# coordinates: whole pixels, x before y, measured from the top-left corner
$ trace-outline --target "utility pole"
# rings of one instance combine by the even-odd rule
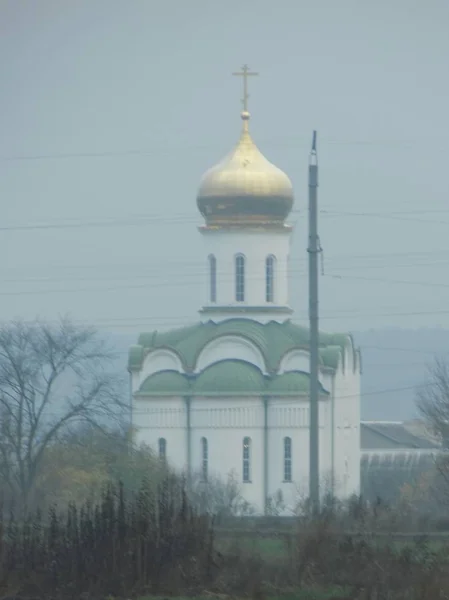
[[[316,131],[314,131],[311,151],[309,157],[309,174],[308,178],[309,192],[309,243],[308,247],[309,259],[309,303],[310,343],[310,412],[309,435],[309,494],[312,511],[316,514],[319,510],[320,503],[319,468],[319,338],[318,270],[318,255],[321,251],[318,233],[317,191],[318,185],[318,166],[316,146]]]

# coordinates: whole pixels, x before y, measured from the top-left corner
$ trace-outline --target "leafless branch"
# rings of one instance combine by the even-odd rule
[[[64,317],[56,326],[38,321],[30,324],[15,322],[0,329],[0,477],[10,486],[17,485],[23,498],[27,498],[32,487],[46,449],[73,424],[87,422],[100,426],[107,421],[119,419],[126,404],[123,400],[121,380],[114,372],[113,355],[92,328],[77,327]]]
[[[432,365],[428,366],[428,373],[427,382],[418,389],[417,396],[417,405],[429,428],[445,448],[449,439],[449,366],[444,360],[437,358]]]

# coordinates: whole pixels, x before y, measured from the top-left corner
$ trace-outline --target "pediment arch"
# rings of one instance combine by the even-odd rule
[[[309,374],[310,370],[310,355],[308,351],[304,349],[297,348],[288,351],[284,354],[280,361],[279,366],[278,373],[281,374],[292,371],[298,371]]]
[[[185,373],[185,368],[182,360],[178,354],[171,348],[165,348],[161,347],[150,351],[145,357],[143,361],[141,374],[140,375],[140,380],[143,381],[155,373],[162,371],[176,371],[181,373]]]
[[[266,362],[262,352],[259,347],[246,337],[237,335],[224,335],[215,338],[206,344],[202,349],[198,356],[195,367],[195,372],[197,373],[202,371],[214,363],[226,360],[238,360],[246,362],[258,367],[262,373],[267,374]]]
[[[281,375],[292,372],[300,372],[310,375],[310,354],[306,349],[296,348],[286,352],[282,358],[279,364],[278,374]],[[330,388],[332,378],[330,374],[320,369],[319,377],[319,381],[324,390],[329,390]]]

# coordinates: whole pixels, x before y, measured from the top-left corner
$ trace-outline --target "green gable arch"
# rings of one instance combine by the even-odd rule
[[[188,395],[191,391],[190,385],[186,376],[176,371],[163,371],[157,372],[147,377],[140,387],[137,395],[172,395],[181,396]]]
[[[292,395],[296,396],[302,394],[308,395],[310,388],[310,379],[309,374],[296,371],[291,371],[274,377],[268,382],[267,389],[268,394],[274,396]],[[330,394],[320,385],[320,393],[326,395]]]
[[[225,360],[212,364],[199,374],[193,386],[193,395],[249,395],[253,394],[258,395],[263,394],[265,389],[265,378],[259,369],[253,365],[244,361],[234,360]]]
[[[217,324],[211,321],[197,324],[164,332],[155,332],[141,334],[138,341],[138,346],[134,346],[130,352],[128,366],[130,370],[139,370],[147,353],[158,348],[173,349],[181,359],[187,371],[194,372],[198,358],[201,352],[206,345],[219,337],[226,336],[240,336],[252,342],[261,351],[270,374],[276,372],[283,356],[290,351],[296,349],[309,350],[309,333],[308,328],[295,324],[289,320],[282,323],[274,322],[262,323],[249,319],[230,318]],[[323,366],[332,369],[336,369],[340,360],[344,357],[346,350],[355,353],[352,339],[349,335],[320,333],[320,359]]]

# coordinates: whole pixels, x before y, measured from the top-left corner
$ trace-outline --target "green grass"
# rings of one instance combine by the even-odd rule
[[[269,560],[283,558],[288,556],[288,551],[286,542],[282,539],[276,538],[255,538],[242,538],[217,540],[216,549],[224,554],[231,552],[241,552],[259,556],[263,559]]]
[[[247,538],[237,537],[234,539],[226,537],[227,538],[217,539],[217,549],[223,553],[238,551],[251,554],[256,555],[265,560],[280,559],[289,557],[289,550],[286,536],[278,537],[266,537],[248,536]],[[449,544],[445,541],[440,541],[430,540],[427,544],[427,548],[433,552],[437,552],[441,550],[445,547],[449,549]],[[416,548],[416,542],[409,540],[399,541],[395,540],[393,543],[394,548],[399,552],[407,547]],[[387,539],[377,540],[378,546],[389,545],[392,543]],[[376,540],[370,543],[376,544]]]

